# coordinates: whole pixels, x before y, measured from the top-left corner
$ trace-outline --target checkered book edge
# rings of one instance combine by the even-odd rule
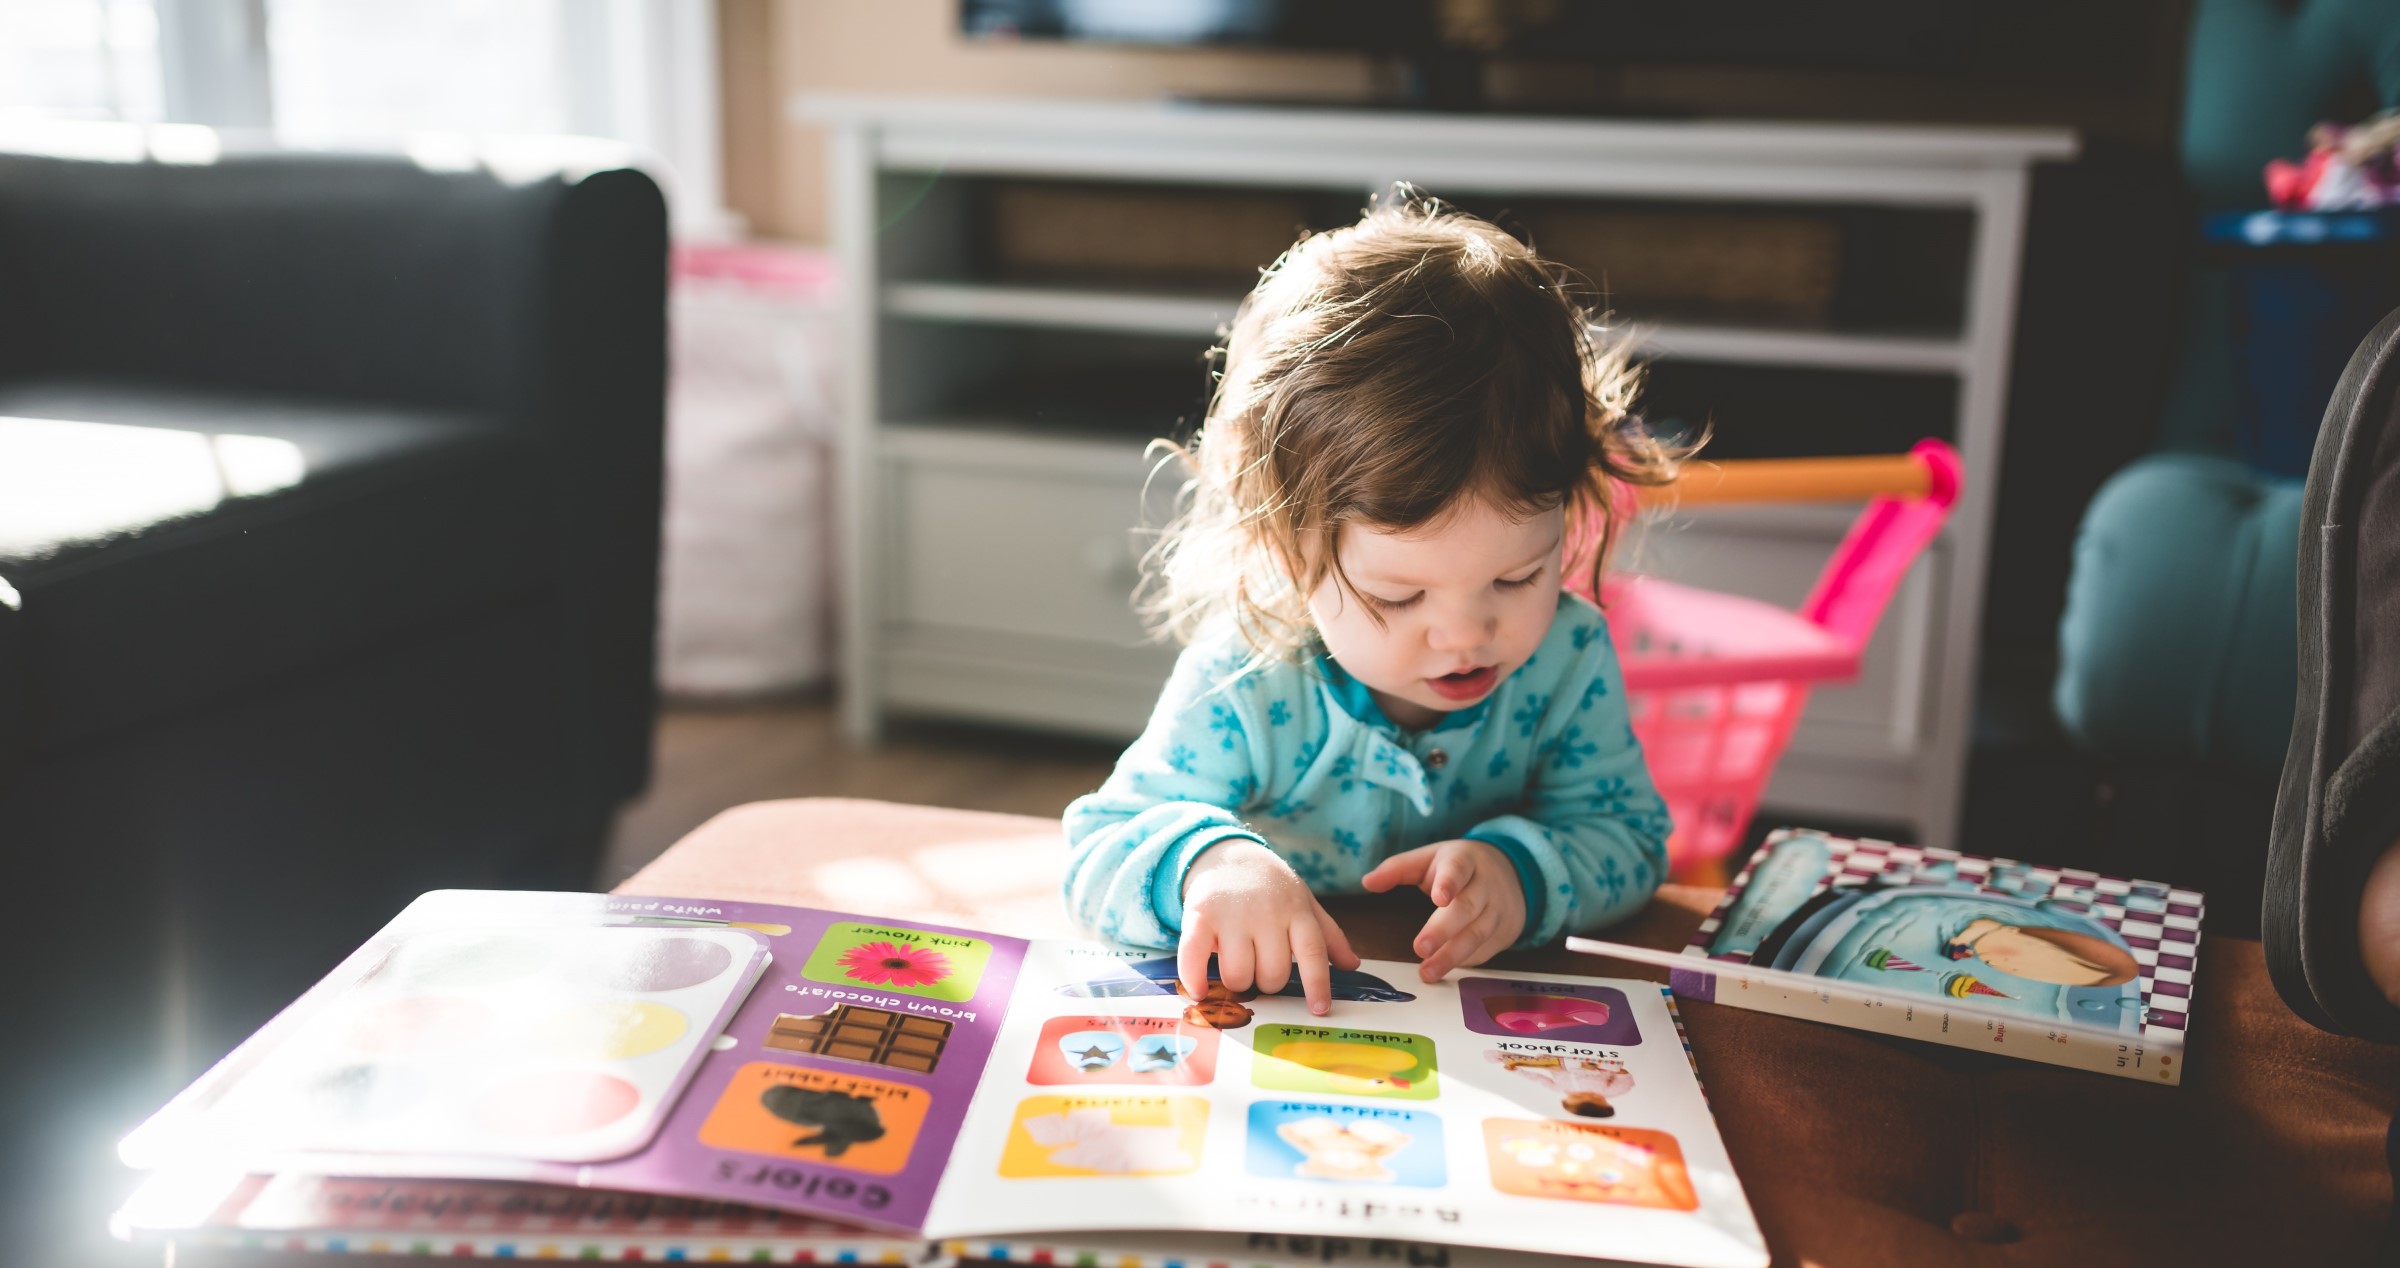
[[[1747,886],[1760,859],[1779,842],[1797,835],[1816,836],[1828,845],[1836,870],[1813,889],[1812,896],[1838,884],[1863,884],[1873,879],[1892,884],[1944,885],[1963,880],[1988,891],[2031,901],[2049,900],[2097,920],[2121,936],[2140,967],[2139,985],[2144,1007],[2144,1038],[2179,1045],[2187,1028],[2205,897],[2198,891],[2078,869],[2045,867],[2014,860],[1866,839],[1852,839],[1785,829],[1773,833],[1740,873],[1687,945],[1687,953],[1705,955],[1733,904]]]
[[[1672,986],[1660,986],[1660,991],[1684,1054],[1691,1068],[1704,1105],[1708,1100],[1704,1081],[1700,1079],[1696,1056],[1689,1038],[1688,1030],[1679,1008]]]

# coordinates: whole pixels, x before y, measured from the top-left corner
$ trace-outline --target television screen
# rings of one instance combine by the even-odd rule
[[[1608,65],[1673,65],[1995,75],[2019,80],[2116,74],[2153,37],[2158,18],[2154,4],[2052,0],[1969,3],[1962,0],[1669,0],[1197,0],[960,0],[960,29],[974,38],[1083,41],[1143,45],[1225,45],[1576,60]]]

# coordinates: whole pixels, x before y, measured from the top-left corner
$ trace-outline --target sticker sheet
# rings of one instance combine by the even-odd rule
[[[1764,1265],[1768,1255],[1703,1100],[1670,1009],[1655,984],[1465,970],[1428,986],[1409,964],[1375,961],[1336,976],[1333,1013],[1313,1018],[1297,994],[1195,1004],[1175,991],[1173,958],[1045,941],[1029,948],[1013,1002],[926,1227],[937,1238],[1074,1230],[1169,1229],[1440,1243],[1689,1265]]]
[[[324,1175],[497,1179],[701,1197],[769,1206],[913,1234],[920,1228],[1013,990],[1022,940],[941,926],[761,904],[595,895],[444,891],[424,896],[331,975],[125,1142],[119,1150],[137,1168],[195,1162]],[[508,1036],[540,1038],[541,1071],[448,1055],[449,1080],[409,1097],[413,1068],[392,1057],[390,1077],[346,1074],[357,1047],[423,1050],[477,1018]],[[333,1122],[345,1133],[233,1137],[223,1127],[252,1105],[302,1107],[305,1118],[265,1114],[268,1124]],[[673,1059],[678,1078],[640,1081]]]

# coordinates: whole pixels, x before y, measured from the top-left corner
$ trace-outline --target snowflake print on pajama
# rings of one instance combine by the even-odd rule
[[[1467,836],[1493,844],[1515,865],[1527,899],[1526,946],[1605,926],[1640,909],[1664,874],[1668,818],[1629,730],[1617,661],[1601,614],[1581,598],[1562,594],[1554,623],[1535,656],[1477,705],[1445,715],[1428,731],[1393,726],[1364,688],[1321,652],[1303,660],[1248,668],[1246,652],[1232,636],[1199,640],[1184,652],[1146,732],[1129,748],[1104,786],[1067,808],[1067,901],[1083,927],[1128,945],[1171,950],[1181,926],[1183,876],[1202,851],[1227,840],[1255,840],[1278,852],[1317,894],[1361,892],[1358,880],[1386,856],[1436,841]]]

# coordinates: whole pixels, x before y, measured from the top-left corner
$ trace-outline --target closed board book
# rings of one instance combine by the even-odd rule
[[[1670,966],[1674,991],[1689,998],[2173,1085],[2181,1079],[2204,904],[2202,894],[2155,882],[1807,831],[1783,830],[1769,837],[1680,955],[1588,939],[1569,939],[1574,950]]]
[[[1295,982],[1285,995],[1238,997],[1218,984],[1200,1004],[1176,993],[1174,958],[1088,943],[1022,940],[964,929],[762,904],[610,896],[453,891],[427,895],[134,1134],[119,1151],[155,1178],[119,1223],[129,1235],[365,1249],[390,1203],[358,1222],[375,1182],[506,1182],[550,1189],[482,1190],[480,1213],[415,1211],[380,1240],[419,1234],[445,1254],[535,1232],[620,1251],[891,1258],[905,1246],[1043,1249],[1110,1245],[1210,1246],[1228,1262],[1277,1262],[1260,1246],[1458,1247],[1412,1261],[1505,1264],[1524,1251],[1715,1268],[1762,1268],[1769,1257],[1701,1093],[1669,1000],[1655,983],[1470,970],[1424,985],[1412,965],[1375,961],[1335,974],[1333,1014],[1310,1016]],[[561,1189],[659,1195],[791,1212],[908,1240],[864,1240],[821,1225],[640,1226],[556,1199]]]

